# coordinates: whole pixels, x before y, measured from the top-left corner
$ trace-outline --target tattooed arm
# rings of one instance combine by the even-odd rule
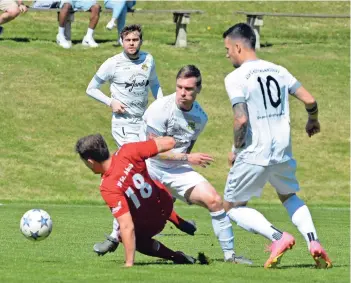
[[[245,146],[247,130],[248,128],[248,121],[249,117],[248,115],[247,104],[245,103],[238,103],[233,106],[234,118],[234,145],[236,149],[239,149]]]

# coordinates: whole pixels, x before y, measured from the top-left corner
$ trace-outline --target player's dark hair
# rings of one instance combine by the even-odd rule
[[[245,23],[238,23],[231,27],[223,33],[223,37],[224,39],[228,37],[233,40],[238,39],[242,40],[248,47],[254,50],[255,48],[256,40],[256,36],[254,31],[252,27],[249,25]]]
[[[103,137],[99,134],[94,134],[96,135],[90,135],[80,138],[77,142],[75,148],[76,152],[79,154],[82,159],[86,160],[91,159],[98,162],[102,162],[108,159],[110,155],[109,152],[108,147]]]
[[[138,31],[140,35],[140,40],[142,40],[142,29],[140,25],[136,24],[134,24],[126,26],[122,29],[121,34],[120,36],[122,40],[123,40],[125,36],[126,36],[130,33],[136,31]]]
[[[180,69],[176,77],[176,79],[183,78],[190,78],[194,77],[197,78],[197,82],[196,85],[197,87],[201,86],[202,82],[202,79],[200,71],[195,65],[186,65]]]

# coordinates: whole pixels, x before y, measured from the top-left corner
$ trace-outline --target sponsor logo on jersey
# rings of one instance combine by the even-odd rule
[[[128,89],[129,92],[132,92],[134,88],[141,87],[145,87],[149,85],[149,80],[146,80],[138,81],[134,78],[133,80],[129,82],[125,82],[125,89]]]

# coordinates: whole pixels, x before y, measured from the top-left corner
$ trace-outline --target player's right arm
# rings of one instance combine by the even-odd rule
[[[232,73],[225,78],[225,87],[228,95],[231,102],[233,113],[233,124],[234,140],[232,153],[230,153],[228,157],[228,161],[231,165],[235,160],[237,154],[245,147],[249,121],[249,116],[246,102],[245,93],[243,86],[238,82],[238,78],[234,77],[234,73]]]
[[[87,95],[108,106],[111,107],[113,112],[118,113],[125,113],[125,105],[122,103],[104,94],[100,89],[103,84],[108,81],[112,78],[115,66],[115,65],[111,57],[101,65],[99,69],[90,82],[88,86],[86,91]]]
[[[116,182],[108,182],[107,183],[105,179],[100,187],[101,194],[104,200],[109,207],[113,216],[116,218],[120,226],[120,230],[122,241],[125,251],[125,266],[132,266],[134,263],[135,254],[136,246],[136,240],[135,236],[134,223],[130,211],[127,199],[125,194],[119,186],[118,188]]]
[[[133,266],[134,262],[136,246],[136,240],[135,235],[134,224],[130,212],[128,212],[116,218],[120,226],[120,230],[123,246],[124,244],[125,256],[125,267],[129,267]]]
[[[166,136],[164,137],[157,137],[157,138],[142,142],[131,143],[123,145],[122,150],[123,148],[123,154],[129,158],[133,158],[139,161],[143,161],[160,153],[171,150],[176,145],[175,138]]]

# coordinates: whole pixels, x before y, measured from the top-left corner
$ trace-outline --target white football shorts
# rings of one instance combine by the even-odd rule
[[[172,168],[162,168],[154,166],[151,166],[149,160],[146,160],[147,167],[150,177],[154,180],[158,181],[167,187],[171,194],[176,198],[188,203],[185,197],[186,192],[197,185],[202,182],[208,182],[204,177],[195,171],[193,169],[190,165],[183,165]]]
[[[112,135],[118,147],[120,147],[125,144],[133,142],[138,142],[140,141],[139,136],[140,131],[141,123],[124,125],[119,125],[115,123],[112,123]]]
[[[274,187],[279,194],[285,195],[299,191],[299,185],[295,175],[296,171],[296,162],[294,159],[290,159],[289,161],[277,164],[266,166],[262,166],[246,163],[240,160],[236,160],[233,166],[230,170],[228,176],[224,193],[224,199],[229,202],[246,201],[250,200],[253,197],[260,197],[264,186],[268,182]]]

